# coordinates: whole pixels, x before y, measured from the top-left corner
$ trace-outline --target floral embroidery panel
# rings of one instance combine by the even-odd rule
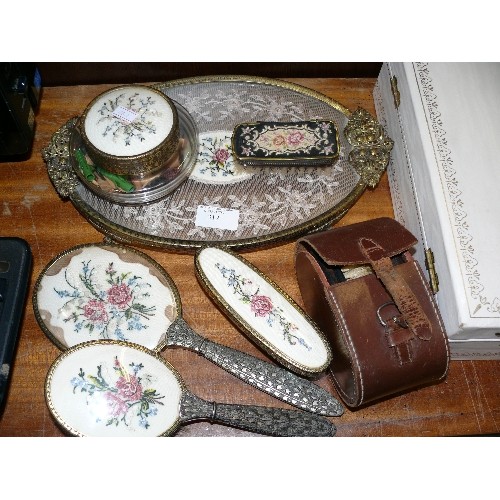
[[[151,117],[161,117],[161,113],[154,109],[155,100],[148,96],[143,97],[137,92],[131,95],[120,94],[115,99],[110,99],[103,103],[98,110],[99,118],[96,124],[105,123],[106,125],[102,134],[105,137],[109,135],[114,142],[122,141],[124,146],[130,146],[132,141],[137,141],[141,142],[145,141],[145,136],[149,134],[156,134],[156,126]],[[124,120],[125,115],[130,117]]]
[[[304,122],[279,123],[269,122],[260,122],[256,124],[243,124],[235,129],[235,149],[238,157],[254,157],[262,159],[267,159],[271,158],[282,159],[293,157],[297,159],[315,157],[331,158],[332,163],[338,152],[337,147],[336,129],[333,122],[321,121],[308,121]]]
[[[243,259],[216,247],[207,247],[198,254],[198,264],[211,288],[215,290],[216,297],[248,326],[248,330],[280,357],[311,369],[324,366],[329,356],[325,341],[314,327],[298,309],[268,281],[244,262]]]
[[[208,133],[201,133],[199,136],[199,150],[198,157],[193,170],[190,175],[190,179],[196,181],[210,184],[214,183],[223,184],[238,182],[248,179],[253,175],[254,171],[252,168],[245,168],[235,162],[231,145],[231,133],[227,131],[217,131]]]
[[[67,265],[55,275],[45,274],[41,282],[41,286],[37,296],[39,310],[46,325],[59,340],[68,347],[84,341],[106,339],[132,341],[151,348],[156,347],[175,316],[176,303],[170,289],[151,273],[145,264],[122,260],[119,253],[91,246],[76,254]]]
[[[84,435],[97,436],[154,436],[168,433],[176,427],[178,419],[178,408],[182,393],[182,385],[176,374],[159,359],[146,352],[129,346],[114,344],[93,343],[76,346],[73,351],[57,360],[51,372],[47,395],[49,406],[63,424]]]
[[[312,348],[300,334],[298,327],[286,318],[284,310],[280,307],[275,305],[270,297],[261,293],[259,286],[250,279],[236,273],[235,269],[227,268],[220,263],[216,263],[216,267],[227,281],[227,285],[243,304],[248,306],[253,314],[257,317],[265,318],[267,325],[277,333],[286,342],[291,346],[299,345],[310,351]]]
[[[159,145],[169,134],[173,125],[173,112],[168,101],[161,94],[147,87],[135,86],[124,86],[105,93],[97,99],[89,108],[85,117],[84,126],[86,134],[92,144],[103,152],[120,156],[126,156],[140,154],[150,150]]]

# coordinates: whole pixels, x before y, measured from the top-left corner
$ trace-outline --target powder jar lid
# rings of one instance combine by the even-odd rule
[[[176,108],[171,99],[158,90],[142,85],[128,85],[114,88],[99,95],[89,103],[82,116],[81,123],[81,135],[88,154],[94,163],[112,173],[128,175],[151,173],[162,168],[178,147],[179,133],[179,121]]]

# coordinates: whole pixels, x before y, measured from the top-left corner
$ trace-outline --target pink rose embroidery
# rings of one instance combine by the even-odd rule
[[[292,346],[302,346],[308,350],[312,349],[300,335],[299,328],[285,317],[283,309],[279,306],[275,307],[270,297],[259,294],[259,285],[243,275],[237,274],[235,270],[224,266],[224,265],[218,262],[214,264],[226,280],[228,288],[232,288],[234,293],[240,296],[240,300],[254,313],[256,317],[266,317],[266,323],[269,328],[275,328],[280,330],[283,336],[283,340],[287,340]]]
[[[118,395],[123,399],[129,401],[137,401],[141,399],[143,394],[142,386],[136,376],[131,375],[127,378],[121,376],[116,383],[116,388],[119,390]]]
[[[263,317],[269,314],[269,313],[273,308],[272,302],[269,297],[265,296],[254,295],[251,300],[251,308],[252,312],[254,312],[256,316]]]
[[[295,146],[299,144],[303,141],[304,137],[303,133],[299,131],[295,131],[295,132],[290,133],[288,137],[288,144],[291,145]]]
[[[108,404],[110,416],[115,417],[119,417],[127,413],[128,407],[126,401],[122,400],[119,396],[112,392],[106,392],[105,395]]]
[[[220,148],[215,151],[213,158],[217,163],[224,163],[228,160],[229,156],[229,152],[225,149]]]
[[[122,364],[115,355],[113,367],[118,378],[114,384],[107,382],[105,376],[108,370],[103,370],[103,365],[97,366],[97,375],[86,374],[81,367],[78,376],[71,379],[74,395],[78,391],[86,394],[86,399],[96,398],[96,423],[102,423],[107,426],[112,425],[118,426],[122,423],[126,426],[137,426],[146,428],[150,426],[149,419],[154,417],[158,411],[157,405],[164,405],[161,401],[165,396],[160,394],[152,387],[144,388],[141,383],[141,377],[136,374],[145,368],[142,364],[130,363],[133,372],[129,372]],[[151,376],[147,372],[145,376],[146,380],[150,380]],[[101,404],[104,399],[106,405]]]
[[[108,301],[112,304],[116,306],[121,309],[125,309],[130,301],[132,300],[132,294],[129,287],[125,284],[119,284],[121,285],[115,284],[107,291],[108,297]]]
[[[107,321],[108,317],[106,312],[104,303],[98,300],[92,299],[84,306],[83,311],[84,316],[89,320],[93,322],[105,323]]]

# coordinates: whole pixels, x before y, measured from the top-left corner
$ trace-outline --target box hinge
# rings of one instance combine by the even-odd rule
[[[392,76],[390,80],[392,94],[393,96],[394,102],[396,109],[399,108],[400,102],[400,94],[397,83],[397,79],[396,76]]]
[[[434,256],[432,251],[430,248],[425,250],[425,265],[429,275],[430,281],[430,286],[433,293],[436,294],[439,290],[439,280],[438,275],[436,271]]]

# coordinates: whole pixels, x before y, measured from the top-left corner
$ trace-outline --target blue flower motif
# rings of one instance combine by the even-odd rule
[[[85,386],[86,384],[84,380],[80,377],[73,377],[70,382],[72,386],[76,389],[77,388],[81,388]]]
[[[303,339],[299,337],[298,340],[299,344],[303,346],[309,350],[311,350],[311,347],[307,344],[306,343]]]
[[[144,365],[142,363],[136,364],[132,362],[129,365],[133,370],[135,376],[143,367],[144,369]]]
[[[120,328],[117,328],[115,331],[115,335],[118,340],[126,340],[126,338],[123,332]]]
[[[139,421],[139,426],[144,428],[147,429],[150,427],[150,424],[149,424],[147,419],[143,417],[141,417]]]
[[[128,331],[137,330],[141,330],[146,328],[146,326],[142,324],[140,320],[140,316],[136,315],[135,315],[128,321],[127,325],[127,329]]]

